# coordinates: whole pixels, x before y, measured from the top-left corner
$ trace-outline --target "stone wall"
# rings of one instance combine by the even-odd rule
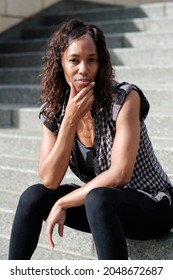
[[[24,19],[31,16],[47,7],[52,4],[59,1],[57,0],[0,0],[0,32],[4,31],[10,27],[16,24],[17,24]]]

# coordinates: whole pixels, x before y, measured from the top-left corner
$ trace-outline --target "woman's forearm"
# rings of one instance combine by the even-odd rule
[[[88,193],[93,189],[100,187],[121,187],[125,186],[128,182],[124,176],[124,174],[122,177],[120,170],[116,170],[112,168],[108,169],[110,170],[105,171],[96,177],[88,183],[65,196],[61,198],[61,199],[57,201],[57,205],[60,205],[63,209],[67,209],[67,208],[80,206],[84,204],[85,203],[85,199]]]
[[[69,120],[64,118],[59,131],[57,139],[54,146],[49,154],[43,161],[40,166],[39,171],[40,176],[45,186],[52,189],[56,189],[60,184],[65,174],[68,167],[71,153],[74,142],[74,140],[76,132],[76,126],[68,121]]]

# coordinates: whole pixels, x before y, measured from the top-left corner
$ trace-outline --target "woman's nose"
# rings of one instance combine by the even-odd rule
[[[83,75],[87,73],[87,66],[85,62],[81,62],[79,66],[79,72],[82,76]]]

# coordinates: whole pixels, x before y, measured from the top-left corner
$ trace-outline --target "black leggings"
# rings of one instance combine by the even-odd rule
[[[173,225],[173,204],[169,206],[159,202],[155,202],[143,194],[129,189],[123,188],[100,187],[90,191],[85,200],[86,205],[67,209],[66,225],[72,228],[86,232],[91,232],[94,238],[98,259],[106,260],[113,259],[128,259],[127,245],[125,237],[133,239],[149,239],[161,237],[169,232]],[[14,219],[11,235],[9,251],[9,260],[23,260],[30,259],[37,246],[43,220],[46,220],[51,209],[55,202],[61,197],[79,187],[75,185],[62,185],[56,190],[52,190],[48,189],[41,184],[37,184],[30,187],[21,195]]]

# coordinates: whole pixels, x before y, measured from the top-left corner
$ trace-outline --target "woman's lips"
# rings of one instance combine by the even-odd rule
[[[81,86],[85,86],[89,85],[91,81],[89,80],[85,80],[79,79],[81,80],[76,80],[76,83]]]

